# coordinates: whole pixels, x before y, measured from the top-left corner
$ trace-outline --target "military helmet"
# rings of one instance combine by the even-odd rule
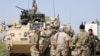
[[[81,24],[79,28],[81,29],[85,29],[85,25],[83,24]]]
[[[64,31],[64,27],[65,26],[61,25],[60,24],[59,31]]]
[[[5,21],[0,22],[4,25],[5,25]]]

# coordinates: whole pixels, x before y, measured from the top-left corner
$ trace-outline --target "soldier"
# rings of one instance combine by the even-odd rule
[[[5,35],[3,38],[3,42],[5,46],[6,50],[5,54],[6,52],[6,56],[10,56],[11,52],[10,54],[10,48],[12,45],[11,37],[9,38],[5,38],[5,36],[11,36],[6,34]]]
[[[99,42],[100,41],[97,37],[97,36],[93,34],[93,30],[91,29],[88,30],[89,34],[89,45],[90,43],[89,47],[91,51],[90,54],[91,55],[95,56],[96,54],[96,43],[97,45],[96,40]]]
[[[34,33],[30,38],[31,46],[30,50],[31,52],[31,56],[39,56],[38,44],[40,31],[38,30],[40,29],[36,29]]]
[[[58,56],[62,56],[60,55],[65,56],[70,56],[68,55],[69,49],[69,37],[70,39],[69,35],[68,35],[65,33],[63,28],[62,28],[59,30],[60,31],[55,34],[56,40],[56,45],[55,43],[56,51],[55,55]]]
[[[2,22],[2,24],[0,24],[0,32],[2,33],[6,30],[6,26],[5,22]]]
[[[73,36],[74,35],[72,29],[70,25],[65,25],[64,30],[65,33],[70,36],[69,41],[69,46],[70,44],[69,51],[69,56],[71,56],[72,46],[71,48],[72,42],[71,44],[71,39]]]
[[[89,52],[88,48],[88,44],[87,46],[88,42],[89,36],[87,32],[85,31],[85,27],[82,23],[79,28],[80,28],[80,32],[76,35],[75,39],[75,43],[73,44],[77,45],[75,47],[75,51],[74,56],[88,56],[88,50]]]

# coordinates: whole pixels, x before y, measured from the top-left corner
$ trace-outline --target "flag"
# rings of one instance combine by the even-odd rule
[[[37,5],[36,0],[33,0],[32,9],[35,11],[37,11]]]
[[[58,13],[57,17],[58,21],[60,19],[59,15]]]

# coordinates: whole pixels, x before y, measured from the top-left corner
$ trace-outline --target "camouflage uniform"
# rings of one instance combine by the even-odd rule
[[[91,49],[90,55],[94,55],[95,56],[96,52],[96,43],[97,45],[96,40],[99,42],[100,40],[96,37],[98,36],[93,35],[91,36],[89,36],[89,45],[90,51]]]
[[[6,25],[0,24],[0,32],[3,33],[5,31],[6,27]]]
[[[10,40],[6,40],[8,39],[4,37],[3,40],[4,43],[6,48],[6,56],[10,56],[10,48],[12,45],[11,37]]]
[[[55,50],[56,52],[55,45],[56,42],[55,35],[56,32],[54,32],[54,34],[53,32],[50,40],[51,44],[50,55],[51,56],[55,56]]]
[[[59,32],[55,35],[56,37],[56,46],[55,44],[56,48],[56,54],[55,52],[56,56],[62,56],[60,55],[64,56],[68,56],[69,51],[69,47],[68,46],[67,47],[68,43],[67,41],[69,41],[69,36],[64,32]],[[66,42],[67,44],[66,46]]]
[[[89,51],[88,48],[88,44],[87,46],[88,42],[89,36],[87,32],[84,31],[86,30],[80,30],[80,32],[76,35],[75,44],[76,46],[74,56],[88,56]]]
[[[35,33],[30,37],[31,45],[31,49],[30,47],[31,55],[32,56],[39,56],[38,45],[37,47],[38,43],[39,37],[37,33]]]
[[[51,30],[49,29],[47,29],[43,31],[42,34],[42,35],[46,35],[47,36],[51,34]]]
[[[98,37],[93,34],[93,30],[91,29],[88,30],[89,36],[89,43],[90,55],[91,55],[95,56],[96,52],[96,48],[97,42],[98,44],[100,40],[97,38]]]

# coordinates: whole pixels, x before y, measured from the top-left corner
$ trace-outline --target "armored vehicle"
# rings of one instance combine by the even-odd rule
[[[30,55],[30,45],[31,47],[30,42],[30,35],[33,34],[34,30],[38,28],[41,30],[46,27],[45,26],[47,20],[44,19],[46,19],[45,14],[40,13],[36,12],[35,14],[33,9],[27,10],[25,10],[19,7],[16,7],[22,10],[21,12],[20,19],[21,20],[15,19],[12,24],[8,25],[7,24],[8,28],[4,30],[1,30],[2,29],[5,27],[1,25],[0,29],[3,34],[4,34],[4,36],[3,41],[6,47],[6,54],[11,56],[18,55],[22,55],[22,54],[26,55]],[[49,42],[49,37],[43,36],[42,35],[43,38],[46,37],[46,39],[42,40],[40,36],[39,43],[39,49],[40,53],[43,53],[41,54],[45,53],[45,52],[49,45],[50,41]]]

